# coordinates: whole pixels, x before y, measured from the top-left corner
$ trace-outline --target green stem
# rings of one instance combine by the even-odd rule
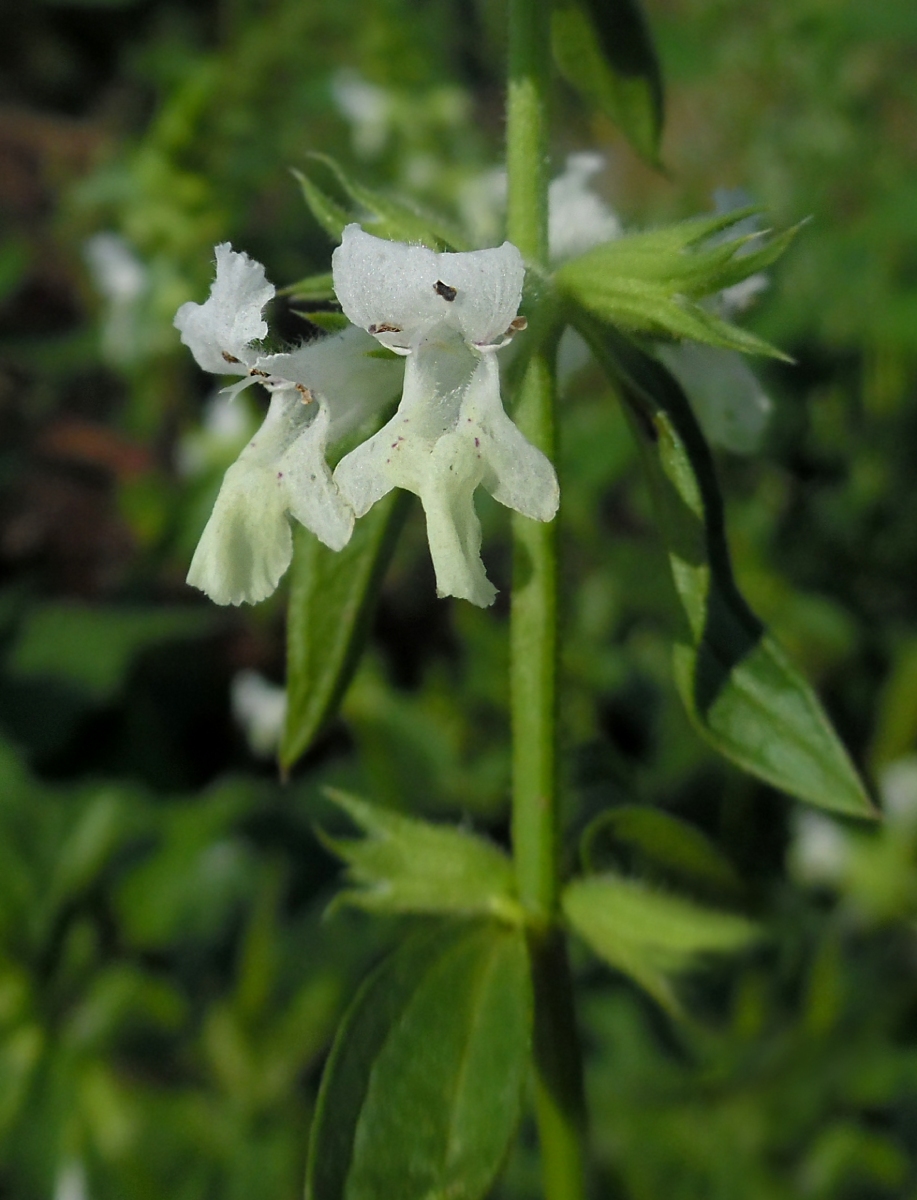
[[[571,979],[563,936],[557,928],[559,889],[556,746],[557,608],[557,523],[542,524],[517,515],[513,519],[514,555],[511,637],[511,699],[513,738],[513,850],[520,897],[534,920],[531,944],[535,998],[535,1098],[546,1200],[583,1200],[585,1193],[581,1054],[576,1034]],[[509,80],[507,110],[508,235],[529,262],[543,268],[547,266],[548,101],[550,85],[550,0],[510,0]],[[554,345],[535,351],[523,379],[514,416],[527,438],[553,460],[555,456],[555,404]]]

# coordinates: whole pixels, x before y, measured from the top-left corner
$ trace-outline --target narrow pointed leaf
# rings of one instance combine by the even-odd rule
[[[348,866],[348,880],[356,886],[340,894],[335,903],[347,903],[376,912],[481,915],[494,916],[520,925],[524,917],[516,895],[514,870],[508,857],[493,843],[466,830],[407,817],[336,790],[328,790],[328,797],[346,813],[366,836],[355,839],[322,837],[325,842]]]
[[[663,91],[661,74],[651,35],[639,0],[563,0],[555,8],[552,21],[552,43],[555,60],[562,75],[587,103],[600,111],[619,127],[639,154],[655,166],[659,164],[659,147],[663,123]]]
[[[735,952],[760,938],[760,928],[741,916],[704,907],[685,899],[650,888],[640,882],[610,874],[574,881],[565,889],[561,903],[568,923],[604,961],[635,981],[673,1015],[681,1015],[671,977],[697,966],[702,954]]]
[[[391,955],[365,983],[343,1021],[325,1071],[312,1130],[305,1200],[435,1200],[478,1200],[486,1194],[501,1165],[517,1123],[531,1046],[532,1004],[528,956],[523,932],[493,923],[426,928]]]
[[[581,857],[585,868],[591,873],[599,872],[605,865],[611,869],[622,869],[622,858],[643,876],[666,883],[670,881],[734,898],[741,894],[742,884],[730,862],[699,829],[665,811],[641,805],[623,805],[605,811],[589,824],[581,839]]]
[[[458,230],[447,220],[402,197],[396,198],[364,185],[355,180],[330,156],[314,153],[309,157],[329,170],[336,182],[353,203],[354,220],[358,220],[374,235],[396,240],[425,245],[434,250],[463,250],[468,248]]]
[[[337,243],[341,241],[343,230],[352,218],[346,210],[302,172],[294,169],[292,173],[300,185],[306,203],[316,220],[331,240]]]
[[[350,541],[340,552],[331,551],[305,529],[297,529],[291,578],[287,633],[287,712],[280,752],[281,767],[287,771],[307,749],[326,721],[332,717],[362,653],[367,626],[383,576],[402,525],[409,501],[408,494],[398,490],[383,499],[356,525]]]
[[[620,392],[641,452],[683,616],[674,650],[674,677],[686,707],[698,730],[720,753],[758,777],[800,799],[835,812],[864,817],[876,815],[866,789],[815,694],[745,603],[734,581],[725,534],[722,506],[710,452],[680,386],[664,367],[619,334],[581,314],[576,324]]]
[[[280,290],[279,294],[289,296],[292,300],[300,302],[325,302],[335,300],[332,272],[324,272],[306,277]]]

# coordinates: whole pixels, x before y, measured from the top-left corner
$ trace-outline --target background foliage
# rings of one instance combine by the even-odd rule
[[[289,169],[326,150],[366,183],[408,190],[486,243],[498,239],[504,9],[498,0],[285,0],[182,4],[165,0],[43,0],[3,20],[12,66],[0,87],[0,423],[0,1194],[12,1197],[289,1197],[299,1193],[319,1070],[347,995],[391,941],[391,925],[342,911],[322,919],[338,869],[312,831],[339,822],[321,792],[330,783],[408,812],[465,817],[504,841],[507,815],[506,614],[437,600],[416,505],[387,576],[368,654],[336,720],[285,787],[275,777],[269,695],[258,725],[239,720],[255,672],[283,681],[283,597],[246,611],[219,611],[183,586],[184,571],[223,471],[244,441],[259,401],[227,414],[180,346],[170,321],[179,302],[206,294],[215,242],[226,238],[264,262],[278,285],[326,270],[330,242],[308,213]],[[674,1026],[622,979],[583,965],[588,1081],[603,1195],[645,1200],[911,1197],[917,1194],[917,978],[913,928],[917,845],[917,584],[912,450],[917,434],[917,72],[917,15],[905,0],[866,7],[851,0],[657,0],[647,5],[667,86],[664,176],[639,161],[604,117],[587,117],[574,92],[559,92],[554,169],[574,150],[599,148],[608,162],[598,186],[628,227],[709,210],[715,188],[742,189],[784,228],[812,215],[748,322],[796,360],[759,366],[776,409],[755,456],[720,455],[731,545],[742,590],[810,677],[892,817],[871,833],[809,816],[714,757],[688,726],[670,676],[671,590],[621,411],[588,365],[567,385],[562,411],[565,816],[572,839],[608,803],[662,808],[707,833],[732,867],[724,883],[768,933],[745,957],[684,983],[687,1024]],[[526,1126],[497,1191],[509,1200],[538,1194],[532,1133]],[[483,508],[487,569],[505,594],[509,579],[507,522],[494,505]],[[641,845],[599,830],[592,851],[628,863]],[[304,328],[292,306],[277,304],[276,325],[292,339]]]

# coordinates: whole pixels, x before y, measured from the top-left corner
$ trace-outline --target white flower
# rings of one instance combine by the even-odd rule
[[[288,354],[263,355],[255,344],[268,334],[261,311],[275,293],[260,264],[222,244],[216,248],[217,275],[205,304],[187,303],[179,309],[174,322],[200,366],[211,372],[243,375],[232,394],[258,380],[271,392],[270,407],[262,425],[227,472],[192,561],[187,580],[222,605],[261,601],[273,592],[293,556],[289,516],[296,518],[332,549],[340,549],[349,540],[355,514],[334,483],[325,460],[326,444],[349,430],[379,404],[395,394],[401,376],[396,364],[366,357],[376,347],[372,339],[357,329],[309,344]]]
[[[549,220],[548,240],[550,260],[557,262],[576,256],[603,242],[613,240],[621,236],[622,228],[617,216],[589,186],[590,182],[603,168],[605,159],[599,154],[587,152],[568,155],[564,172],[550,183],[548,192]]]
[[[266,758],[274,755],[280,742],[287,709],[286,689],[269,681],[257,671],[246,669],[236,673],[231,681],[230,690],[231,707],[234,719],[245,733],[250,749],[255,756]]]
[[[452,255],[378,239],[350,224],[333,258],[335,292],[347,316],[397,353],[407,355],[402,400],[394,417],[373,437],[343,458],[333,478],[359,517],[396,485],[416,493],[423,503],[439,596],[454,595],[487,607],[497,594],[486,576],[480,557],[481,528],[472,503],[475,489],[482,484],[499,502],[529,517],[548,522],[559,505],[555,471],[546,457],[526,440],[503,411],[495,353],[523,323],[516,317],[525,270],[518,250],[508,242],[497,248]]]

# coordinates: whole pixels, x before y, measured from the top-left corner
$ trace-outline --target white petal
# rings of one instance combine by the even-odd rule
[[[430,456],[427,478],[420,494],[426,516],[428,539],[435,572],[438,596],[456,596],[482,607],[491,606],[497,591],[487,578],[480,556],[481,527],[474,509],[473,494],[481,478],[481,465],[471,441],[461,434],[453,433],[440,438]]]
[[[348,318],[394,348],[408,349],[456,330],[469,343],[483,345],[499,341],[518,311],[525,269],[518,248],[507,242],[498,248],[454,254],[438,254],[426,248],[374,238],[353,224],[344,229],[342,245],[335,250],[332,261],[336,294]]]
[[[226,473],[212,513],[193,558],[187,581],[205,592],[218,604],[256,603],[272,593],[292,558],[292,541],[288,513],[293,515],[335,550],[346,544],[352,530],[353,514],[333,485],[324,457],[329,418],[326,410],[317,402],[306,406],[294,387],[275,391],[264,423]]]
[[[480,359],[454,337],[451,343],[422,346],[406,359],[402,400],[394,417],[373,436],[341,460],[334,474],[334,481],[359,517],[394,486],[403,487],[419,495],[427,475],[428,457],[439,438],[456,427],[464,394]]]
[[[254,367],[271,375],[303,386],[326,400],[330,415],[329,440],[333,442],[346,434],[395,397],[402,386],[404,368],[402,360],[379,356],[381,352],[375,339],[358,327],[350,327],[341,333],[313,341],[292,352],[260,357]]]
[[[208,300],[201,304],[189,302],[180,306],[173,323],[180,330],[182,342],[188,346],[200,366],[205,370],[218,374],[243,373],[251,364],[250,343],[265,338],[268,328],[262,317],[262,310],[275,294],[274,286],[266,280],[264,267],[245,254],[233,251],[228,242],[216,246],[216,275]]]
[[[272,469],[239,459],[226,473],[212,513],[195,552],[186,581],[203,591],[218,604],[256,603],[271,595],[289,565],[292,555],[292,538],[288,519],[286,493]]]
[[[686,342],[675,346],[660,346],[657,353],[681,384],[687,394],[698,421],[709,440],[737,454],[751,454],[759,447],[771,416],[772,402],[749,366],[739,353],[695,343]]]
[[[571,154],[567,159],[565,171],[550,183],[548,195],[549,217],[549,254],[552,262],[559,262],[585,252],[597,244],[620,237],[622,230],[618,217],[590,187],[591,179],[602,170],[605,162],[601,155],[590,153]]]
[[[470,384],[463,403],[459,423],[466,437],[473,438],[476,450],[482,461],[482,484],[496,500],[521,514],[540,521],[550,521],[556,513],[559,502],[559,488],[555,470],[546,456],[526,439],[503,410],[500,394],[498,370],[494,354],[485,354]]]
[[[354,513],[335,485],[325,459],[329,420],[328,410],[322,405],[310,426],[305,429],[278,461],[277,471],[285,483],[288,509],[290,513],[332,550],[340,550],[350,539],[354,522]]]

